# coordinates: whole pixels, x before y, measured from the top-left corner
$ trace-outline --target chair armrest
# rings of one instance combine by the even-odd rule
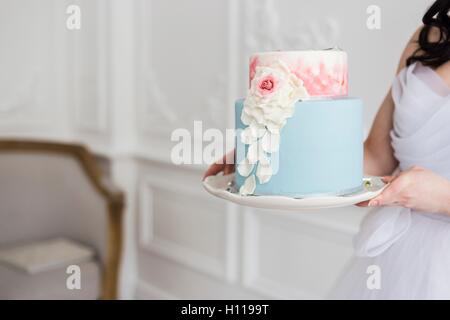
[[[123,208],[125,204],[125,198],[124,193],[120,190],[118,186],[115,185],[109,177],[104,176],[99,179],[99,183],[103,191],[103,195],[109,200],[116,205],[120,206]]]
[[[99,199],[99,202],[104,202],[106,206],[101,205],[99,210],[105,211],[106,225],[106,235],[105,244],[103,260],[104,266],[101,297],[104,299],[113,299],[117,297],[117,288],[120,260],[122,245],[122,216],[124,211],[125,201],[124,193],[119,190],[108,178],[103,176],[94,157],[87,148],[82,145],[42,141],[16,140],[4,140],[0,139],[0,154],[19,154],[20,156],[38,154],[65,156],[74,160],[78,163],[85,177],[87,177],[87,183],[93,187],[93,191]],[[84,229],[78,234],[81,238],[83,232],[89,232]],[[104,236],[97,233],[93,236]],[[89,212],[84,214],[89,218]],[[79,168],[71,167],[78,170]]]

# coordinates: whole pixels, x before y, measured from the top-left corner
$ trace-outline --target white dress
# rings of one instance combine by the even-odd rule
[[[360,233],[354,238],[355,255],[331,294],[330,299],[450,299],[450,217],[442,214],[418,212],[402,207],[380,207],[372,210],[362,222]],[[414,165],[422,166],[450,180],[450,88],[435,71],[417,62],[402,70],[393,82],[392,95],[395,103],[393,128],[391,135],[394,154],[399,163],[399,170],[405,170]],[[378,277],[379,282],[374,281],[374,276]]]

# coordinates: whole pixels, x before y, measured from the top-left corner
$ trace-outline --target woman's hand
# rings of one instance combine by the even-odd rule
[[[218,174],[218,173],[223,172],[224,175],[232,173],[235,171],[234,156],[235,150],[232,150],[215,163],[210,166],[205,173],[203,179],[203,181],[206,177]]]
[[[361,206],[401,206],[419,211],[434,213],[441,213],[450,214],[450,181],[436,174],[429,170],[415,166],[395,176],[387,176],[382,179],[389,184],[381,194],[367,202],[359,204]]]

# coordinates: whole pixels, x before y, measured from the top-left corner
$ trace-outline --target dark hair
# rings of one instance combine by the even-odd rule
[[[450,60],[450,19],[449,15],[450,5],[450,0],[436,0],[425,14],[422,20],[424,26],[420,32],[418,40],[419,48],[407,60],[407,66],[417,61],[422,63],[424,65],[436,68]],[[435,27],[439,32],[439,40],[436,42],[429,42],[429,33]]]

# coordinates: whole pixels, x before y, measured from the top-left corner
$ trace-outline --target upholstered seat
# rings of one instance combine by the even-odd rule
[[[63,268],[31,275],[4,265],[0,264],[0,298],[28,299],[37,298],[41,299],[102,298],[115,298],[117,294],[117,281],[121,242],[121,218],[123,206],[123,194],[110,187],[101,176],[93,157],[84,147],[77,145],[27,141],[0,141],[0,247],[9,246],[19,243],[38,241],[55,237],[66,237],[90,247],[96,252],[97,260],[83,263],[82,274],[82,290],[78,292],[66,289],[65,280],[68,276]]]

